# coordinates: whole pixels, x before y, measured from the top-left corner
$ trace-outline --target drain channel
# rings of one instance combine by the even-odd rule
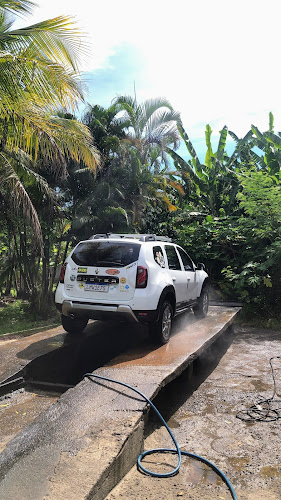
[[[22,374],[22,370],[12,376],[6,379],[0,383],[0,397],[8,394],[13,391],[17,390],[25,386],[25,382]]]

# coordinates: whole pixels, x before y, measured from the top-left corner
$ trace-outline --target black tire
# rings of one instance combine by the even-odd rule
[[[203,287],[197,304],[194,308],[193,306],[194,315],[198,318],[204,318],[207,316],[209,304],[209,296],[207,287]]]
[[[149,328],[149,333],[152,340],[158,344],[162,345],[167,344],[169,340],[171,335],[172,325],[173,310],[171,305],[169,301],[164,301],[160,309],[159,318],[157,322],[150,325]]]
[[[62,325],[65,330],[66,331],[71,334],[79,334],[86,328],[88,321],[88,319],[78,318],[73,318],[63,315],[61,315],[61,321]]]

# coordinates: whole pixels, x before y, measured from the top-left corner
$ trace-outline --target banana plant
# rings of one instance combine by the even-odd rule
[[[175,166],[184,180],[188,193],[189,199],[203,210],[211,215],[217,215],[230,212],[232,208],[238,188],[238,183],[234,171],[234,167],[237,163],[237,158],[228,156],[225,150],[228,132],[228,128],[224,126],[220,133],[217,151],[213,151],[211,139],[212,131],[210,124],[206,126],[205,134],[206,146],[205,163],[201,163],[193,145],[182,125],[182,123],[178,123],[178,129],[181,137],[186,146],[187,150],[191,157],[188,161],[184,159],[170,148],[165,148],[173,159]],[[190,187],[190,180],[193,187],[193,193]]]
[[[274,131],[274,118],[272,113],[269,113],[269,130],[262,133],[256,126],[252,125],[251,130],[255,138],[254,145],[260,149],[263,153],[263,155],[257,155],[256,160],[259,167],[268,172],[270,176],[274,178],[277,183],[281,180],[281,133],[275,134]]]

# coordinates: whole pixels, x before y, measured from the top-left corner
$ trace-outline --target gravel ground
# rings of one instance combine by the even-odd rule
[[[160,395],[154,402],[172,429],[181,449],[203,456],[219,467],[232,483],[239,500],[281,500],[281,437],[280,430],[281,420],[266,422],[246,422],[237,418],[237,413],[248,408],[262,399],[271,397],[273,393],[273,381],[269,361],[270,357],[281,355],[281,332],[235,326],[234,333],[225,335],[218,341],[180,377],[163,390]],[[203,464],[189,458],[183,458],[183,464],[180,471],[176,476],[165,479],[152,478],[139,473],[135,466],[106,498],[112,500],[123,498],[136,500],[141,499],[157,500],[182,498],[190,500],[229,500],[231,496],[227,488],[214,472]],[[164,429],[151,414],[147,427],[144,449],[164,447],[174,447]],[[163,472],[176,463],[175,456],[157,455],[147,457],[144,465],[149,468]],[[277,393],[275,398],[281,400],[281,360],[276,358],[273,362]],[[274,406],[281,408],[281,401]]]

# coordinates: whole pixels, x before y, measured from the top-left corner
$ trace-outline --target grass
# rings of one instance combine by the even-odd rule
[[[237,322],[241,325],[252,327],[268,329],[272,330],[281,331],[281,321],[280,314],[274,316],[270,316],[261,315],[256,309],[252,309],[252,310],[248,307],[243,307],[241,313],[238,315]]]
[[[33,315],[27,302],[20,300],[14,300],[7,303],[5,302],[0,302],[0,337],[6,334],[17,334],[20,336],[27,336],[49,328],[53,328],[60,325],[60,316],[54,307],[51,308],[50,313],[47,318],[37,318]]]

